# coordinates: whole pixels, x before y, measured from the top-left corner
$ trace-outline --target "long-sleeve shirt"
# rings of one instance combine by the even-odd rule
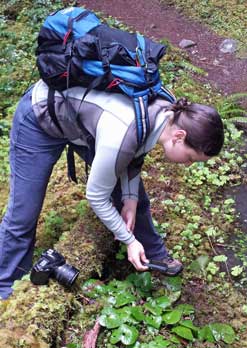
[[[63,132],[54,124],[48,110],[47,100],[48,96],[48,86],[41,80],[36,83],[33,91],[32,100],[33,108],[39,123],[45,132],[54,137],[64,138],[78,145],[87,146],[87,140],[85,133],[76,120],[79,118],[80,122],[95,140],[95,154],[92,164],[86,188],[86,195],[91,207],[108,229],[112,231],[117,239],[127,244],[131,243],[136,238],[129,232],[123,219],[111,202],[111,194],[119,178],[121,182],[122,200],[131,199],[138,200],[138,194],[141,166],[136,159],[141,158],[155,146],[168,120],[173,113],[167,109],[170,104],[159,98],[148,107],[151,132],[141,148],[137,146],[135,115],[131,99],[124,95],[91,90],[82,103],[81,101],[86,89],[82,87],[73,87],[64,92],[64,97],[60,92],[56,91],[54,99],[55,114]]]

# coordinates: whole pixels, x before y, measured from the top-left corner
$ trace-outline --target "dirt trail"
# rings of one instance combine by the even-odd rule
[[[90,9],[101,11],[106,14],[117,18],[121,21],[150,37],[158,39],[166,38],[176,47],[183,38],[195,41],[197,45],[193,47],[186,49],[190,56],[192,63],[204,69],[208,74],[202,81],[206,83],[209,82],[212,86],[216,88],[226,95],[238,92],[247,92],[247,59],[239,59],[233,54],[221,53],[219,49],[220,44],[224,38],[217,35],[211,31],[205,26],[195,21],[188,19],[173,7],[159,4],[158,0],[146,1],[148,0],[140,0],[136,1],[130,0],[83,0],[77,2]]]

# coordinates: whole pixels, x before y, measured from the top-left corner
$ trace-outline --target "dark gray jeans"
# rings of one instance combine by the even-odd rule
[[[26,273],[28,273],[32,265],[32,259],[35,240],[36,225],[42,208],[48,182],[54,165],[57,161],[68,142],[66,139],[60,139],[54,138],[45,133],[40,127],[32,110],[31,101],[32,90],[29,90],[22,98],[17,108],[13,122],[10,139],[10,165],[11,169],[10,184],[10,191],[7,209],[0,225],[0,296],[5,299],[10,295],[12,291],[11,287],[14,281],[21,278]],[[145,192],[142,182],[140,182],[139,201],[137,210],[136,223],[134,233],[136,237],[143,245],[148,258],[160,259],[164,258],[167,254],[163,241],[156,232],[151,218],[149,200]],[[112,195],[115,204],[120,212],[121,210],[121,189],[118,182],[115,188]],[[83,158],[83,148],[79,149]]]

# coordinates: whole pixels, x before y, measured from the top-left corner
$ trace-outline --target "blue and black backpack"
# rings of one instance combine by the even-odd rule
[[[49,15],[45,21],[38,36],[37,63],[41,78],[46,82],[49,87],[48,104],[52,103],[55,89],[61,91],[74,86],[82,86],[87,88],[83,98],[93,88],[106,91],[123,93],[132,98],[135,110],[138,147],[142,145],[149,133],[150,129],[147,104],[158,96],[163,98],[172,103],[176,100],[174,95],[162,86],[158,69],[159,60],[164,56],[167,47],[137,33],[132,34],[126,31],[119,30],[102,23],[94,13],[80,7],[71,7],[59,10]],[[53,112],[51,112],[55,123],[59,126]]]

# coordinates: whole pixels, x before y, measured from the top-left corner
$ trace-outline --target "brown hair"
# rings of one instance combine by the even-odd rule
[[[174,117],[172,123],[176,125],[180,128],[186,131],[185,143],[196,151],[204,153],[207,156],[213,156],[218,155],[223,145],[224,141],[224,129],[222,121],[217,111],[212,107],[205,105],[193,103],[189,103],[186,98],[180,98],[176,103],[171,105],[170,110],[174,111]]]

